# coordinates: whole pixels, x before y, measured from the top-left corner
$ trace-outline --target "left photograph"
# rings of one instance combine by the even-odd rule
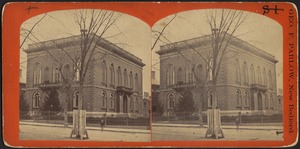
[[[20,89],[19,140],[84,140],[107,141],[144,142],[150,142],[150,98],[149,93],[151,89],[151,29],[146,23],[132,16],[114,11],[89,9],[79,9],[50,12],[33,17],[24,22],[20,28]]]

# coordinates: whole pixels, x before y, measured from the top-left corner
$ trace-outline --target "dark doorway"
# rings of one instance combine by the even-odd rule
[[[123,98],[123,113],[128,113],[128,107],[127,109],[128,103],[127,105],[128,101],[127,103],[128,100],[126,95],[124,95]]]
[[[259,92],[257,96],[258,102],[258,110],[262,110],[262,96],[260,92]]]

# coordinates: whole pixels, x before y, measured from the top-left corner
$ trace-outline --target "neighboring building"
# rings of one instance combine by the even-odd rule
[[[150,97],[148,92],[144,92],[143,103],[143,109],[142,107],[143,111],[143,115],[147,116],[147,118],[150,114]]]
[[[156,75],[155,71],[153,71],[151,72],[152,80],[151,92],[152,104],[152,113],[161,113],[162,111],[162,107],[160,106],[159,97],[159,90],[160,88],[159,81],[156,77]]]
[[[221,64],[217,82],[217,107],[221,109],[222,113],[233,114],[235,115],[239,111],[250,114],[272,114],[281,112],[280,103],[276,100],[277,96],[276,89],[276,63],[278,62],[273,55],[267,53],[253,46],[248,43],[237,38],[233,37],[228,47],[224,60]],[[164,115],[169,115],[175,112],[177,105],[184,95],[190,94],[194,101],[194,103],[198,103],[199,99],[203,98],[202,105],[202,110],[205,111],[212,107],[212,97],[211,88],[212,84],[211,77],[211,69],[207,66],[205,61],[195,50],[199,52],[204,57],[206,57],[211,48],[211,37],[209,35],[161,46],[160,50],[155,53],[160,54],[160,90],[159,99],[163,106]],[[203,79],[204,86],[202,96],[196,89],[196,79],[195,75],[199,78]],[[195,68],[195,72],[191,70]]]
[[[278,110],[282,112],[283,104],[283,98],[282,93],[282,89],[278,89],[278,93],[277,97],[278,103]]]
[[[104,39],[101,39],[97,46],[95,53],[92,57],[87,72],[84,83],[83,96],[83,109],[88,112],[101,113],[105,112],[112,113],[129,113],[142,114],[143,110],[142,87],[142,69],[145,65],[141,59]],[[26,99],[30,105],[30,111],[35,113],[39,112],[45,96],[50,89],[56,89],[59,91],[60,103],[63,103],[64,99],[63,92],[61,89],[62,83],[62,77],[59,70],[59,63],[56,62],[53,57],[58,59],[62,58],[61,55],[65,55],[62,69],[64,74],[70,74],[70,72],[74,72],[75,78],[72,87],[73,101],[68,101],[68,112],[78,108],[79,90],[78,86],[79,74],[77,69],[73,62],[61,49],[62,48],[70,54],[75,61],[79,62],[81,36],[72,36],[70,37],[52,40],[29,45],[28,49],[24,50],[27,54],[27,60],[28,58],[27,68]]]

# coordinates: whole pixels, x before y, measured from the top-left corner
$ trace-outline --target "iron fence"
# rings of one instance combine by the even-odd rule
[[[100,126],[100,122],[103,118],[107,127],[122,127],[127,126],[125,127],[142,128],[149,129],[150,123],[150,118],[148,117],[130,117],[130,115],[126,116],[118,117],[88,117],[86,118],[86,122],[87,126]],[[20,121],[31,121],[39,123],[60,124],[64,125],[64,116],[62,112],[52,111],[40,111],[35,113],[31,112],[20,112]],[[71,113],[67,118],[68,120],[68,124],[71,125],[73,124],[73,117]]]
[[[171,113],[152,113],[152,122],[162,123],[166,123],[191,124],[199,124],[199,115],[200,114],[196,113],[178,112],[175,112]],[[281,123],[283,122],[283,118],[282,114],[278,114],[266,115],[261,114],[259,115],[241,115],[240,119],[242,123],[251,125],[254,124],[258,123],[262,124],[267,123]],[[226,124],[230,125],[235,124],[236,118],[239,116],[235,115],[236,116],[221,115],[221,120],[222,124]],[[207,124],[207,117],[206,113],[203,112],[202,116],[202,120],[203,124]]]

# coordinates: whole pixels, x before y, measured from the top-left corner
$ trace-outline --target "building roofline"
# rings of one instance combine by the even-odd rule
[[[187,49],[191,46],[193,47],[197,47],[205,46],[211,43],[211,35],[205,35],[203,36],[194,38],[180,41],[169,44],[164,45],[160,46],[160,50],[155,52],[158,54],[161,55],[174,52],[181,51]],[[270,61],[276,63],[279,61],[274,58],[276,57],[272,55],[250,44],[249,43],[234,36],[232,36],[230,44],[232,46],[242,49],[251,53],[259,56],[265,58]]]
[[[29,44],[27,49],[24,50],[24,52],[28,53],[32,53],[44,50],[46,48],[56,47],[59,46],[66,47],[70,46],[79,45],[80,43],[80,39],[81,35],[75,35],[77,36],[72,36],[56,39],[46,41],[38,42],[40,43]],[[98,46],[108,50],[108,48],[112,52],[135,63],[142,67],[145,66],[145,65],[140,58],[132,54],[118,46],[114,44],[103,38],[102,37],[101,39],[97,45]],[[100,38],[97,34],[96,36],[98,38]]]

